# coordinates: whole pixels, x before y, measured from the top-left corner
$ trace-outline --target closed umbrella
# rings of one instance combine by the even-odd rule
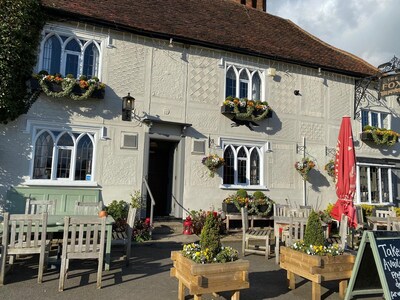
[[[338,199],[331,212],[331,216],[337,220],[340,221],[342,214],[346,214],[348,217],[350,227],[357,227],[357,222],[355,210],[353,203],[353,200],[356,189],[356,162],[351,123],[350,116],[343,116],[336,148],[335,168],[336,186],[336,192]]]

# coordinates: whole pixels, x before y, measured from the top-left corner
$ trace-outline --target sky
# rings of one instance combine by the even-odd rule
[[[331,45],[356,55],[362,58],[376,67],[381,64],[389,61],[395,56],[400,59],[400,19],[399,15],[400,9],[400,0],[267,0],[267,12],[292,21],[308,32]]]

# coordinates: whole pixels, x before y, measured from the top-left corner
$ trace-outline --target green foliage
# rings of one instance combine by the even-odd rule
[[[45,17],[41,10],[39,0],[2,0],[0,3],[0,123],[6,123],[15,119],[22,114],[26,113],[32,104],[39,96],[39,92],[28,92],[26,83],[31,77],[32,70],[36,62],[37,49],[39,44],[40,33],[45,23]]]
[[[113,200],[106,208],[107,213],[113,217],[116,222],[120,221],[124,221],[127,219],[128,213],[129,208],[127,203],[126,202],[122,200],[118,201],[117,200]]]
[[[324,245],[324,239],[325,241],[324,232],[321,224],[319,215],[315,211],[311,211],[311,212],[308,219],[304,237],[304,243],[307,245],[319,246]]]
[[[133,194],[131,194],[131,204],[130,202],[131,207],[139,209],[140,207],[141,209],[141,195],[139,190],[136,191],[135,190]]]
[[[253,198],[256,200],[260,199],[264,199],[266,198],[265,194],[261,191],[257,191],[253,193]]]
[[[212,256],[216,256],[219,252],[221,248],[220,236],[219,231],[219,226],[217,220],[212,213],[209,213],[206,218],[206,221],[204,226],[201,232],[200,241],[201,248],[204,252],[207,248],[208,250]]]
[[[238,197],[244,198],[248,197],[247,191],[243,189],[239,189],[236,194],[237,194]]]
[[[372,216],[373,209],[374,207],[373,205],[365,204],[361,204],[362,209],[364,216]]]

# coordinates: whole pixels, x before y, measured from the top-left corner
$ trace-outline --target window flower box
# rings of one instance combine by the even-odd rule
[[[221,113],[225,115],[234,115],[237,119],[242,120],[260,121],[261,120],[272,117],[272,110],[268,103],[264,101],[254,100],[249,100],[245,98],[240,99],[238,98],[234,98],[230,96],[226,98],[221,107]]]
[[[381,145],[392,146],[397,143],[399,138],[400,134],[392,130],[388,130],[384,128],[379,128],[371,126],[364,126],[363,131],[360,135],[360,139],[365,142],[373,142],[377,145]]]
[[[55,76],[43,74],[37,74],[32,77],[30,84],[32,90],[44,92],[47,96],[50,96],[55,98],[59,98],[63,97],[70,98],[74,100],[84,100],[90,98],[104,99],[105,93],[105,84],[99,82],[97,78],[93,78],[88,80],[82,75],[80,79],[76,79],[70,76],[65,78],[59,76]]]

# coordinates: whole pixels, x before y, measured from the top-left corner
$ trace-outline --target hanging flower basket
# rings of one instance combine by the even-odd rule
[[[39,74],[33,75],[31,82],[31,88],[35,90],[39,90],[44,92],[48,96],[56,98],[60,98],[64,97],[73,99],[74,100],[85,100],[89,98],[93,98],[104,99],[105,89],[105,84],[101,83],[98,78],[94,77],[87,80],[86,76],[82,76],[78,79],[73,78],[72,76],[68,76],[64,78],[60,75],[49,75],[45,73],[41,73]]]
[[[330,177],[332,177],[334,183],[335,181],[335,165],[334,160],[330,160],[324,167],[324,169]]]
[[[315,167],[315,163],[307,157],[305,159],[304,157],[301,161],[297,161],[294,165],[295,168],[303,178],[305,180],[309,179],[308,178],[308,174],[312,168],[313,169]]]
[[[366,141],[372,141],[377,145],[381,145],[392,146],[397,143],[399,138],[400,134],[392,130],[388,130],[384,128],[379,128],[372,126],[366,125],[368,126],[364,126],[363,131],[361,134],[361,140],[365,142]]]
[[[272,110],[268,103],[264,101],[254,100],[249,100],[246,98],[235,98],[230,96],[225,99],[221,108],[221,114],[233,114],[237,119],[242,120],[246,120],[259,121],[268,118],[272,117]]]
[[[214,177],[215,173],[220,167],[224,165],[224,159],[220,157],[216,154],[211,154],[202,158],[202,164],[206,166],[209,169],[210,173],[209,172],[210,177]]]

